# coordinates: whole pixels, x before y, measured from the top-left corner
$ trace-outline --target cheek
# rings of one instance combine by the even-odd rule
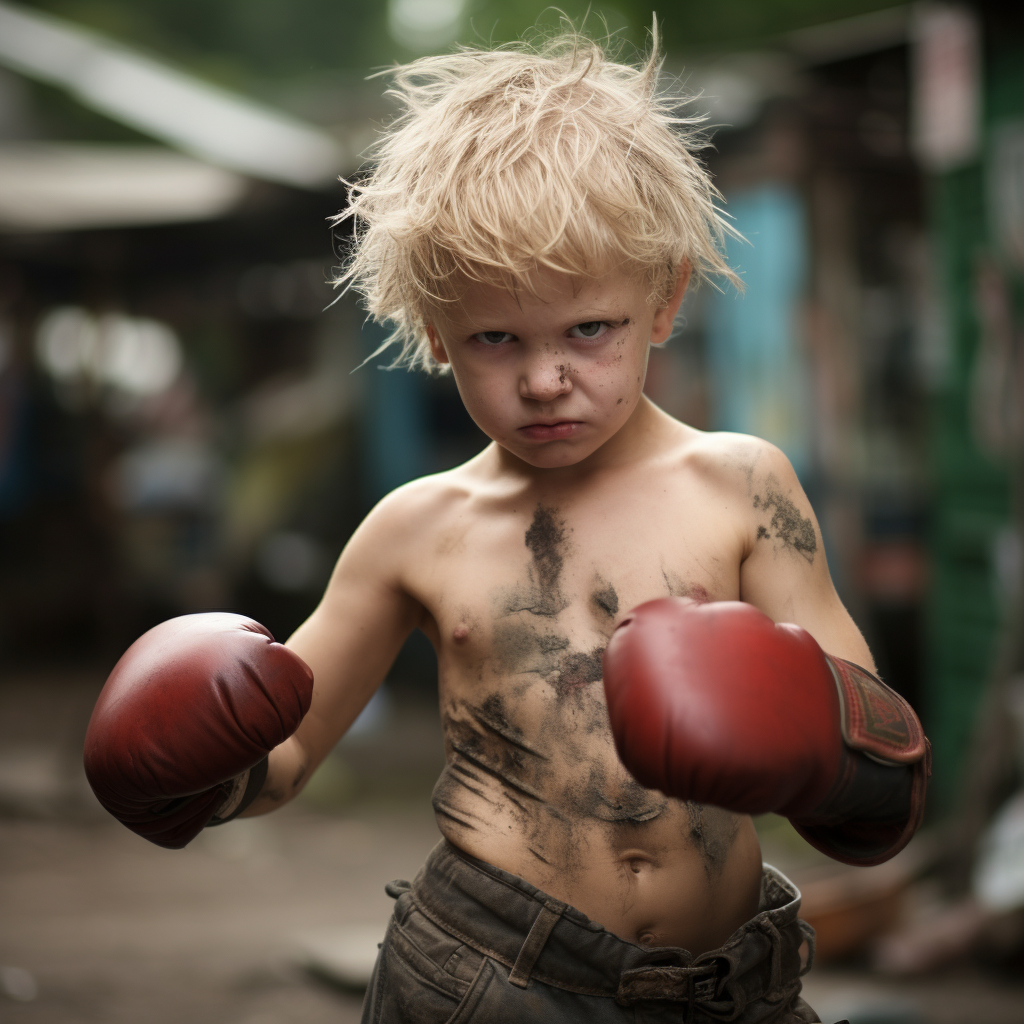
[[[642,390],[647,368],[649,345],[637,346],[635,337],[624,340],[596,364],[595,382],[599,384],[602,390],[610,389],[615,396],[618,404],[627,399],[638,397]]]
[[[477,375],[462,368],[453,367],[453,376],[463,404],[472,419],[486,432],[488,421],[499,415],[502,406],[501,391],[495,380],[495,375],[487,374]]]

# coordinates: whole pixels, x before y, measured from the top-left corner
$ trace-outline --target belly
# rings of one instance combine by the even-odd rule
[[[592,755],[585,764],[566,764],[554,750],[545,755],[524,748],[501,764],[481,750],[460,751],[457,738],[447,765],[434,790],[433,803],[441,833],[464,852],[521,877],[548,894],[571,905],[623,939],[643,945],[681,947],[697,954],[720,946],[734,930],[757,913],[762,855],[750,817],[670,799],[642,788],[623,769],[612,749]]]

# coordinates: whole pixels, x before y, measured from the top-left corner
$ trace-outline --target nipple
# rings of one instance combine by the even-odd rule
[[[467,638],[469,634],[469,627],[464,623],[459,623],[454,629],[452,634],[454,642],[459,643],[464,642]]]

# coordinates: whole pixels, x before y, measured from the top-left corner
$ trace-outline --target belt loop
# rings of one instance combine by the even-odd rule
[[[800,976],[807,974],[811,969],[813,965],[816,945],[816,934],[814,928],[807,921],[797,918],[797,924],[803,939],[808,944],[808,957],[806,962],[802,967],[800,971]]]
[[[533,969],[551,932],[565,909],[565,905],[553,900],[546,900],[530,929],[509,976],[510,983],[521,988],[526,988]]]
[[[766,933],[770,946],[770,993],[776,994],[781,983],[782,967],[782,937],[774,922],[766,918],[762,923],[762,931]]]

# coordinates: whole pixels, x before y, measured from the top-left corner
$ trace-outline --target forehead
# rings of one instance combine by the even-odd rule
[[[602,319],[617,319],[639,314],[641,306],[645,306],[649,286],[622,270],[612,270],[593,276],[583,277],[546,270],[537,270],[521,281],[505,285],[467,281],[458,289],[458,299],[438,311],[438,319],[455,327],[478,327],[482,321],[519,322],[526,318],[533,324],[572,322]]]

